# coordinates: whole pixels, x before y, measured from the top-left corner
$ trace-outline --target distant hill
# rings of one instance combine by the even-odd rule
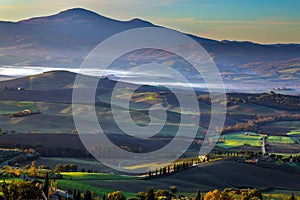
[[[26,89],[44,90],[59,89],[68,89],[73,87],[75,79],[77,74],[75,73],[70,72],[66,71],[52,71],[50,72],[46,72],[41,74],[14,79],[0,82],[0,88],[5,88],[3,87],[11,88],[11,89],[20,87]]]
[[[135,28],[146,27],[156,27],[156,25],[140,19],[134,19],[127,21],[121,21],[105,17],[91,11],[80,8],[73,8],[51,16],[38,17],[17,22],[0,22],[0,65],[21,66],[32,66],[70,68],[75,68],[79,67],[85,56],[98,44],[105,39],[117,33]],[[300,55],[300,44],[286,44],[263,45],[250,42],[225,41],[218,41],[187,34],[197,41],[212,55],[222,74],[225,82],[243,82],[247,83],[258,82],[265,85],[265,82],[275,83],[281,81],[283,85],[289,86],[294,84],[293,81],[299,78],[300,67],[299,63]],[[174,57],[168,57],[168,62],[173,61],[174,65],[187,68],[182,62],[178,62]],[[152,50],[151,54],[158,57],[161,52]],[[145,52],[142,51],[134,56],[138,57],[143,56]],[[127,66],[120,65],[120,69]],[[188,75],[194,75],[191,71]]]

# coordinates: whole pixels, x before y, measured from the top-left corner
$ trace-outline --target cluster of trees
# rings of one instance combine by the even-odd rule
[[[228,94],[227,96],[228,104],[230,105],[243,104],[250,103],[271,107],[287,110],[300,110],[300,99],[298,96],[294,96],[279,94],[272,91],[270,93],[254,94]]]
[[[24,181],[14,181],[8,184],[5,182],[4,181],[1,185],[1,190],[2,194],[0,197],[0,199],[7,200],[15,200],[34,199],[43,199],[42,192],[42,184],[38,182],[35,182],[23,180]]]
[[[261,105],[263,106],[277,108],[287,110],[295,111],[295,110],[299,111],[300,109],[300,97],[296,96],[286,95],[276,93],[272,91],[269,93],[253,94],[243,93],[245,94],[239,93],[235,93],[227,94],[227,104],[228,106],[240,104],[245,104],[249,103]],[[203,102],[207,104],[211,104],[211,99],[209,94],[202,94],[198,95],[198,100]],[[218,99],[217,97],[213,100],[214,102],[225,103],[220,101],[220,99],[222,98]]]
[[[15,167],[11,167],[10,165],[5,166],[2,170],[1,168],[1,175],[5,177],[6,176],[11,176],[20,177],[22,175],[27,176],[25,175],[32,177],[44,177],[44,173],[42,173],[43,175],[40,174],[37,169],[34,161],[30,164],[32,165],[27,165],[22,168]]]
[[[53,191],[53,188],[57,189],[57,184],[54,188],[52,184],[52,183],[54,179],[50,182],[49,175],[47,172],[43,182],[35,180],[28,180],[24,179],[21,181],[14,181],[14,180],[10,183],[6,183],[5,180],[2,184],[1,182],[0,195],[0,200],[13,200],[36,199],[45,199],[45,196],[48,200],[51,196],[59,196],[61,195],[55,193],[55,191]],[[67,193],[72,194],[72,198],[68,198],[68,200],[70,199],[77,200],[93,200],[92,193],[89,189],[83,192],[85,193],[81,193],[78,189],[74,189],[73,192],[69,192]]]
[[[34,147],[40,154],[41,156],[46,157],[67,157],[78,158],[82,158],[89,157],[90,155],[88,151],[86,149],[82,148],[64,147],[58,146],[54,148],[50,148],[42,145],[39,145]]]
[[[78,171],[78,166],[75,164],[67,164],[61,165],[63,164],[57,164],[54,170],[54,172],[59,172],[57,173],[62,172],[74,172]]]
[[[77,189],[74,189],[72,193],[73,200],[91,200],[93,199],[92,192],[89,190],[87,190],[83,193],[79,192],[81,191]]]
[[[245,131],[260,132],[259,127],[268,123],[283,121],[299,121],[300,119],[300,114],[296,114],[284,113],[285,114],[271,115],[256,115],[256,119],[254,120],[250,120],[247,122],[236,123],[235,125],[225,126],[222,131],[223,134],[233,132]]]
[[[173,166],[168,166],[158,169],[157,169],[154,171],[150,171],[148,172],[148,176],[145,178],[151,178],[164,176],[178,172],[182,171],[191,167],[195,164],[199,164],[200,162],[204,162],[209,161],[209,158],[207,157],[203,159],[203,160],[199,158],[186,160],[181,162],[175,163],[174,162]]]
[[[201,194],[200,190],[197,190],[197,191],[194,197],[190,198],[191,197],[186,197],[183,195],[177,195],[177,189],[175,186],[171,186],[170,191],[166,190],[163,190],[159,189],[155,191],[151,188],[149,188],[145,193],[144,191],[138,192],[136,198],[134,197],[130,198],[130,200],[156,200],[163,199],[170,200],[175,198],[178,199],[202,200],[231,200],[236,199],[237,196],[240,196],[242,200],[260,200],[264,199],[262,194],[259,190],[255,189],[245,190],[236,190],[231,188],[227,188],[222,191],[216,190],[210,191],[205,194]],[[116,191],[108,194],[108,200],[126,200],[126,196],[120,191]]]
[[[258,125],[253,121],[247,121],[249,122],[241,123],[236,123],[235,125],[225,126],[224,126],[222,130],[222,134],[224,134],[232,132],[248,131],[257,132],[258,130]]]
[[[274,160],[278,160],[284,163],[289,162],[300,163],[300,156],[298,155],[291,155],[287,157],[283,157],[283,155],[270,154],[269,157],[273,159]]]
[[[56,178],[61,178],[61,175],[55,173],[47,166],[39,165],[41,166],[36,166],[35,160],[30,163],[32,164],[28,164],[23,167],[22,168],[8,165],[4,167],[0,168],[0,174],[2,177],[6,177],[10,178],[17,177],[17,178],[22,177],[25,179],[25,177],[38,178],[44,178],[47,172],[51,174],[51,177]]]
[[[300,98],[297,96],[292,96],[288,95],[278,94],[272,91],[269,93],[265,93],[257,95],[252,99],[250,99],[250,103],[254,103],[259,104],[265,106],[278,108],[288,110],[293,110],[291,111],[298,110],[299,112],[300,108]]]

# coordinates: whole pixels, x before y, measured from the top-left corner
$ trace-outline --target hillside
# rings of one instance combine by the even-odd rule
[[[98,78],[96,77],[88,76],[67,71],[50,71],[48,72],[42,73],[40,74],[13,79],[4,81],[0,81],[0,88],[4,89],[6,86],[8,89],[16,89],[20,87],[26,90],[66,90],[71,89],[74,87],[74,83],[77,75],[83,78],[89,82],[90,81],[98,80]],[[102,88],[103,87],[104,87],[108,89],[112,87],[115,83],[114,81],[107,79],[101,79]]]
[[[85,57],[97,44],[107,38],[122,31],[143,27],[156,27],[156,25],[140,19],[135,19],[127,21],[121,21],[108,18],[87,10],[79,8],[73,8],[51,16],[38,17],[17,22],[0,22],[0,67],[5,65],[18,67],[27,66],[32,66],[70,68],[78,68]],[[221,72],[226,83],[233,84],[240,82],[247,84],[261,84],[262,88],[268,81],[271,87],[276,83],[276,87],[283,86],[299,87],[293,82],[299,78],[299,70],[300,46],[296,44],[284,45],[263,45],[250,42],[222,41],[217,41],[196,36],[189,35],[203,46],[213,57]],[[128,56],[127,61],[116,66],[116,70],[125,70],[130,67],[129,63],[145,56],[145,51],[140,51]],[[193,72],[188,69],[191,67],[174,57],[167,56],[165,61],[172,64],[173,67],[184,68],[189,76],[193,76]],[[161,51],[153,50],[147,54],[156,57],[161,56]],[[282,81],[277,84],[278,80]]]

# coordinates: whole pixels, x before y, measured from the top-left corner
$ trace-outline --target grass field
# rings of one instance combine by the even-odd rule
[[[296,129],[296,130],[291,131],[287,133],[287,135],[294,136],[300,136],[300,129]]]
[[[258,135],[245,135],[245,132],[236,132],[238,133],[233,133],[224,135],[225,141],[224,142],[220,142],[217,144],[219,147],[228,148],[237,147],[245,145],[256,146],[261,146],[262,144],[262,140],[261,142],[262,136]],[[282,144],[294,144],[294,143],[299,140],[295,137],[285,136],[271,136],[267,137],[267,142]],[[256,133],[246,132],[250,134],[254,134]]]
[[[66,172],[62,174],[64,178],[65,179],[60,180],[56,180],[58,181],[58,185],[60,188],[67,189],[75,188],[80,190],[82,192],[86,190],[90,190],[93,191],[94,196],[98,196],[101,197],[105,194],[106,194],[115,190],[114,188],[109,189],[101,187],[101,182],[120,181],[133,181],[136,179],[132,177],[116,175],[100,173],[94,173],[72,172]],[[124,191],[125,195],[129,197],[135,196],[135,193],[128,192]]]
[[[292,137],[282,136],[270,136],[267,138],[267,142],[282,143],[289,144],[293,144],[296,140],[297,142],[297,139]]]
[[[300,121],[282,121],[280,122],[275,122],[269,123],[260,127],[264,132],[274,135],[275,134],[283,135],[288,133],[294,130],[296,130],[300,128]]]
[[[28,109],[32,111],[30,112],[39,112],[39,108],[38,107],[35,103],[31,102],[24,102],[6,101],[1,101],[0,104],[0,115],[7,114],[11,114],[17,112],[24,111],[22,110]]]
[[[225,139],[225,142],[221,142],[217,144],[219,146],[225,148],[230,148],[235,147],[242,146],[246,144],[253,146],[261,146],[261,139],[262,137],[258,135],[257,136],[253,136],[245,135],[245,132],[236,132],[238,133],[233,133],[224,135]],[[248,132],[248,133],[252,134],[256,134],[254,133]]]

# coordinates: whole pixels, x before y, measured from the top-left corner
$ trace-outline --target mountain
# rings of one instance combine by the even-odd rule
[[[79,67],[83,60],[94,47],[106,38],[123,31],[143,27],[156,27],[156,25],[140,19],[134,19],[127,21],[121,21],[108,18],[91,11],[80,8],[73,8],[51,16],[38,17],[17,22],[0,22],[0,65],[21,66],[35,66],[48,67],[75,68]],[[300,67],[299,63],[300,53],[300,44],[286,44],[263,45],[250,42],[225,41],[218,41],[187,34],[197,41],[212,55],[222,74],[225,80],[230,82],[236,80],[240,81],[245,79],[250,81],[261,78],[261,81],[269,80],[272,82],[279,80],[284,82],[289,81],[289,77],[295,78],[299,78]],[[180,62],[174,61],[172,57],[168,57],[168,62],[173,61],[174,64],[185,66]],[[151,55],[159,56],[161,52],[152,50]],[[291,85],[291,82],[284,83],[284,85]],[[140,56],[146,52],[142,52],[136,56]],[[272,66],[272,70],[268,69]]]

